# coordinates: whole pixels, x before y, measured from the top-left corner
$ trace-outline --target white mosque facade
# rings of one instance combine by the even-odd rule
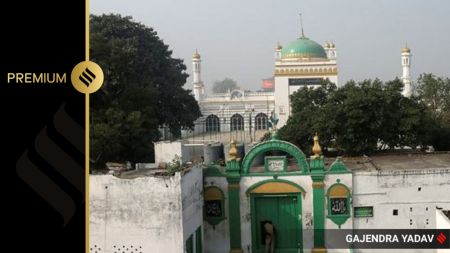
[[[206,133],[219,133],[241,131],[253,133],[266,132],[268,119],[273,111],[278,116],[279,120],[278,126],[281,127],[285,125],[292,111],[290,104],[290,96],[296,91],[303,87],[319,87],[323,79],[328,79],[339,87],[338,76],[337,53],[335,44],[326,42],[323,46],[302,34],[297,39],[283,46],[279,44],[275,48],[274,71],[274,89],[270,91],[260,91],[250,92],[239,89],[217,94],[209,94],[205,92],[206,87],[201,78],[201,55],[196,51],[192,56],[193,71],[193,90],[195,98],[198,102],[202,115],[195,123],[195,131],[183,135],[189,136]],[[410,96],[412,92],[412,87],[410,71],[411,63],[411,49],[404,47],[401,54],[403,72],[401,79],[405,85],[403,95]]]
[[[389,244],[383,248],[366,248],[351,244],[339,244],[336,235],[343,235],[354,229],[368,233],[388,233],[392,229],[402,229],[403,233],[426,233],[423,231],[444,231],[450,238],[450,206],[450,152],[442,152],[401,154],[397,153],[355,157],[326,157],[321,154],[319,136],[315,135],[311,156],[307,157],[298,147],[287,141],[279,140],[274,133],[270,139],[257,143],[195,143],[182,140],[155,142],[155,163],[138,165],[131,171],[125,164],[120,167],[110,166],[109,174],[90,174],[89,253],[109,252],[220,253],[267,253],[264,226],[269,221],[276,229],[273,235],[275,253],[356,253],[398,252],[437,253],[450,251],[445,243],[422,249],[413,243],[401,250]],[[332,43],[322,46],[302,36],[291,44],[276,48],[274,92],[249,92],[238,90],[208,96],[200,77],[201,59],[198,53],[194,54],[194,93],[204,116],[196,126],[196,131],[211,133],[256,131],[265,130],[269,114],[273,112],[279,114],[280,123],[285,124],[290,113],[289,95],[304,86],[316,87],[320,80],[327,78],[337,83],[336,49]],[[410,49],[402,49],[404,96],[411,95],[410,66]],[[186,166],[175,172],[168,172],[167,168],[175,166],[174,158]],[[379,229],[372,232],[366,229]]]

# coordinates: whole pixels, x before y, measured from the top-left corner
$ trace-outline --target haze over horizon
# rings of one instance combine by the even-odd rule
[[[155,29],[158,35],[173,52],[173,57],[183,59],[191,76],[191,57],[197,48],[202,58],[202,78],[209,93],[214,82],[228,77],[234,79],[242,88],[255,90],[261,88],[261,79],[273,76],[275,47],[278,41],[282,46],[296,39],[300,33],[299,13],[302,12],[305,35],[311,39],[321,44],[332,41],[336,44],[339,79],[339,83],[344,83],[351,79],[358,80],[378,78],[382,80],[390,80],[401,76],[401,49],[407,43],[412,53],[412,75],[414,82],[420,74],[426,72],[441,76],[450,77],[450,1],[431,0],[427,1],[415,0],[405,1],[378,0],[344,0],[338,1],[328,0],[304,1],[286,0],[281,2],[273,0],[253,0],[249,1],[223,0],[210,1],[204,0],[96,0],[91,2],[91,13],[97,15],[105,13],[117,13],[123,16],[132,16],[134,21],[140,22]],[[186,88],[192,88],[190,75],[186,84]]]

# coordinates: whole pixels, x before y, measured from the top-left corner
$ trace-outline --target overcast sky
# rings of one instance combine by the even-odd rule
[[[278,40],[283,46],[296,39],[300,35],[299,12],[303,15],[304,30],[307,37],[323,45],[327,41],[332,41],[337,45],[339,82],[343,83],[351,79],[358,80],[378,77],[385,81],[401,75],[400,51],[406,42],[412,51],[412,75],[415,80],[421,72],[430,72],[440,76],[450,76],[450,1],[443,0],[273,0],[91,0],[91,14],[114,13],[131,16],[137,21],[154,28],[165,43],[169,45],[174,57],[183,59],[191,75],[191,56],[197,47],[202,57],[202,78],[209,92],[214,81],[229,77],[237,81],[242,88],[260,89],[261,79],[273,76],[274,64],[274,49]],[[191,88],[191,77],[185,87]]]

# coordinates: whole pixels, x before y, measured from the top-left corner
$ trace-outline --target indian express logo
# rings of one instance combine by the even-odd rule
[[[87,86],[89,86],[93,81],[96,77],[94,73],[89,70],[89,68],[85,68],[85,69],[79,77],[79,80],[82,82]]]

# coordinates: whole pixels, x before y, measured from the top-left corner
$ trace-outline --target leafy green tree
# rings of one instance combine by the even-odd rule
[[[288,120],[287,124],[279,130],[279,134],[280,138],[294,143],[306,152],[310,151],[312,144],[312,138],[316,132],[320,133],[321,139],[321,145],[328,147],[334,136],[330,124],[334,124],[327,120],[327,114],[332,113],[329,109],[324,107],[331,93],[336,90],[336,86],[327,80],[322,83],[321,87],[315,89],[305,87],[294,93],[291,97],[291,102],[293,114]]]
[[[287,123],[280,131],[281,138],[295,143],[306,152],[310,152],[311,138],[316,131],[321,136],[321,143],[325,151],[332,148],[348,155],[356,155],[369,154],[379,150],[408,146],[414,148],[418,146],[424,147],[432,143],[432,137],[437,135],[434,131],[441,128],[436,128],[436,121],[431,117],[431,113],[424,100],[417,97],[406,98],[401,95],[403,85],[401,81],[397,79],[383,83],[379,79],[372,80],[365,80],[358,83],[351,81],[339,89],[328,83],[323,84],[319,89],[305,88],[296,92],[291,96],[292,114]],[[435,144],[439,148],[443,147],[443,141],[439,138],[440,142]],[[444,137],[447,132],[442,130],[440,135]]]
[[[417,93],[419,97],[423,100],[432,111],[433,115],[437,120],[445,122],[450,125],[450,78],[445,78],[437,77],[432,74],[421,74],[418,79],[417,84]]]
[[[182,60],[172,58],[172,53],[153,29],[133,21],[131,17],[123,17],[119,15],[112,14],[99,16],[91,15],[90,20],[91,58],[101,66],[105,75],[105,79],[102,89],[92,95],[91,110],[91,147],[93,158],[100,162],[111,161],[152,161],[153,146],[152,142],[159,139],[159,126],[168,126],[173,134],[178,134],[182,128],[193,128],[193,121],[200,116],[200,110],[190,90],[182,89],[187,77],[186,68]]]
[[[436,150],[450,150],[450,79],[438,77],[432,74],[423,74],[419,76],[417,83],[417,93],[419,97],[426,105],[429,109],[430,115],[431,116],[428,120],[428,126],[426,127],[429,131],[429,135],[428,137],[430,142]]]
[[[226,78],[224,79],[219,81],[215,81],[213,86],[212,91],[214,93],[225,93],[232,90],[237,88],[237,82],[230,78]]]

